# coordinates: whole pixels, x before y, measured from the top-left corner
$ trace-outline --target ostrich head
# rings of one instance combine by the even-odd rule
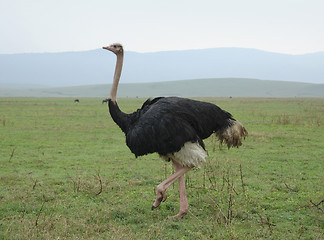
[[[122,45],[118,43],[115,43],[108,46],[102,48],[110,51],[116,54],[116,55],[123,54],[123,47]]]

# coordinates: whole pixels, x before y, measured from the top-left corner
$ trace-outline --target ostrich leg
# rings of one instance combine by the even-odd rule
[[[178,178],[179,187],[179,192],[180,206],[180,210],[178,214],[170,217],[168,218],[172,218],[176,217],[181,218],[185,216],[188,212],[189,206],[186,194],[185,183],[184,179],[184,175],[183,175]],[[180,163],[173,162],[173,165],[176,170],[176,171],[181,169],[182,168],[184,167],[179,164]]]
[[[158,207],[162,201],[166,200],[165,190],[166,191],[168,187],[178,179],[179,179],[179,186],[180,206],[180,212],[176,215],[172,217],[177,217],[181,218],[182,217],[187,213],[188,209],[188,204],[186,195],[184,179],[183,175],[192,168],[188,167],[184,167],[172,160],[174,168],[175,168],[176,172],[173,174],[167,179],[157,186],[157,194],[155,202],[153,203],[152,210]]]

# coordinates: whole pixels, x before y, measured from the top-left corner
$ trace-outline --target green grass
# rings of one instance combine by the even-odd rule
[[[179,206],[177,183],[167,190],[168,199],[157,209],[151,212],[151,206],[155,198],[155,187],[173,172],[171,165],[162,161],[156,154],[135,158],[125,144],[125,137],[109,116],[106,105],[96,98],[82,99],[79,104],[74,104],[71,98],[0,98],[0,239],[323,239],[324,220],[323,216],[324,184],[323,166],[324,154],[324,99],[283,99],[243,98],[239,99],[205,98],[233,114],[249,130],[249,136],[240,149],[220,149],[214,137],[205,140],[209,155],[206,166],[199,170],[193,169],[186,176],[187,191],[190,208],[188,215],[182,220],[174,219],[166,220],[167,216],[177,213]],[[120,107],[126,112],[135,111],[145,99],[119,99]]]

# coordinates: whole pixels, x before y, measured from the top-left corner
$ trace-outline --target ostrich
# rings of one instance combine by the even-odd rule
[[[186,194],[184,174],[194,167],[200,168],[202,164],[206,162],[207,152],[203,140],[207,138],[214,132],[222,144],[224,141],[228,148],[233,147],[238,147],[242,145],[242,138],[246,137],[248,133],[241,123],[233,118],[231,114],[211,103],[176,97],[160,97],[146,100],[140,109],[133,113],[127,114],[121,111],[117,103],[117,90],[122,70],[124,51],[121,44],[116,43],[102,48],[113,52],[117,57],[115,72],[108,102],[109,111],[112,118],[125,134],[127,146],[136,157],[156,152],[163,159],[167,161],[171,161],[176,172],[157,186],[156,198],[152,206],[152,210],[156,208],[166,200],[166,189],[178,179],[179,188],[180,208],[179,213],[170,217],[183,218],[188,212],[189,206]]]
[[[75,103],[79,103],[79,99],[75,99],[74,102]]]

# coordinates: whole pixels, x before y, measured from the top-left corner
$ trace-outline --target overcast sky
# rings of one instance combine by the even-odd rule
[[[0,53],[58,52],[92,50],[111,43],[121,42],[127,51],[148,52],[171,50],[198,49],[224,47],[235,47],[254,48],[268,51],[293,54],[299,54],[324,51],[324,0],[195,0],[105,0],[0,0]]]

